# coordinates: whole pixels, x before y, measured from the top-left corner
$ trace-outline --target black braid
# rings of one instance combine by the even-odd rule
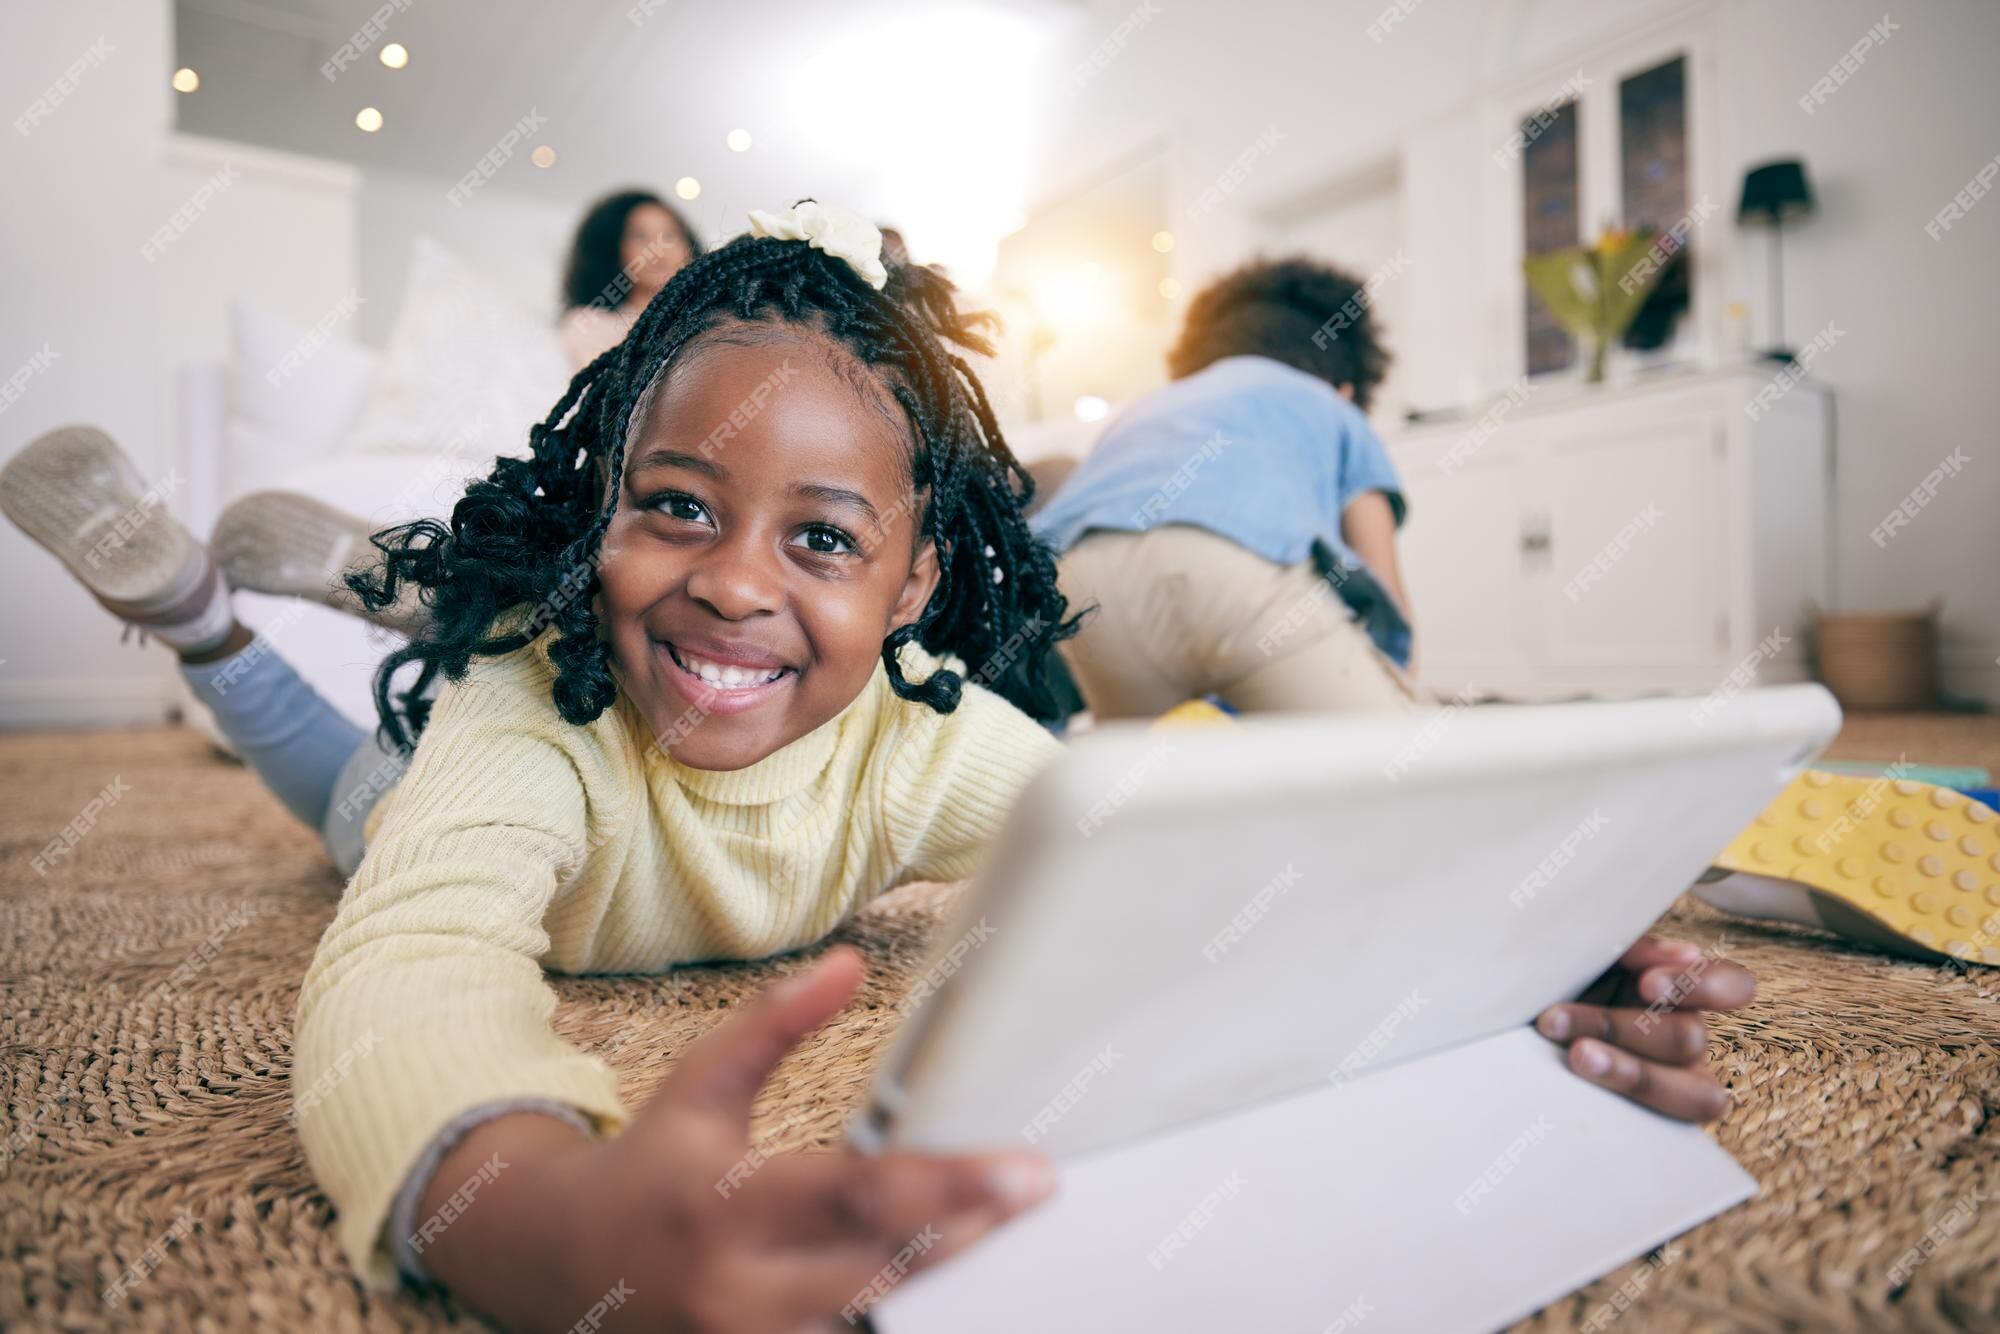
[[[512,653],[552,628],[553,700],[562,718],[578,726],[595,720],[617,697],[608,646],[598,637],[593,605],[602,539],[615,508],[629,430],[643,396],[680,352],[703,333],[727,321],[803,323],[843,344],[884,383],[909,418],[916,442],[911,479],[922,504],[921,527],[936,549],[940,581],[916,623],[894,629],[883,644],[883,660],[895,693],[944,713],[956,708],[964,681],[951,670],[914,683],[905,678],[896,653],[906,642],[962,659],[972,680],[995,690],[1040,721],[1058,720],[1069,700],[1050,669],[1053,645],[1077,629],[1058,588],[1053,553],[1029,531],[1023,516],[1034,482],[1006,445],[987,397],[969,365],[950,345],[990,355],[989,316],[958,311],[951,282],[932,267],[904,264],[893,268],[885,291],[872,290],[847,263],[799,242],[742,237],[691,262],[650,302],[624,341],[579,372],[546,418],[531,430],[529,458],[500,458],[489,475],[470,484],[447,523],[426,519],[374,535],[384,563],[346,581],[371,610],[390,606],[411,586],[431,615],[426,630],[383,662],[374,685],[384,736],[394,747],[412,746],[428,718],[427,694],[438,679],[461,680],[473,657]],[[395,678],[414,663],[417,675],[399,689]]]

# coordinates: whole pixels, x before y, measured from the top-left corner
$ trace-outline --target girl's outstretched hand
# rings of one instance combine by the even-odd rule
[[[1024,1151],[945,1157],[898,1153],[869,1158],[843,1151],[772,1155],[753,1147],[748,1134],[753,1100],[785,1053],[847,1003],[862,973],[859,955],[844,947],[772,988],[692,1047],[621,1136],[599,1143],[567,1132],[561,1144],[525,1155],[518,1173],[501,1173],[425,1258],[439,1278],[510,1329],[568,1329],[590,1316],[593,1328],[784,1334],[823,1327],[843,1330],[898,1280],[949,1257],[1052,1192],[1054,1172],[1040,1156]],[[560,1129],[560,1121],[529,1115],[490,1122],[534,1121]],[[475,1235],[474,1218],[498,1205]],[[452,1181],[450,1157],[437,1176]]]
[[[1707,957],[1697,945],[1650,936],[1643,938],[1576,1001],[1554,1005],[1537,1018],[1536,1027],[1545,1037],[1568,1046],[1568,1064],[1576,1074],[1674,1118],[1706,1122],[1720,1117],[1729,1102],[1727,1092],[1706,1067],[1707,1031],[1698,1011],[1738,1010],[1754,996],[1755,978],[1734,962]]]

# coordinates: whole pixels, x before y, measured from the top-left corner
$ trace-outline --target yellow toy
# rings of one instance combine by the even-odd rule
[[[1809,770],[1793,782],[1716,860],[1716,867],[1743,875],[1793,882],[1811,893],[1817,924],[1903,953],[1946,954],[1966,961],[2000,964],[2000,820],[1993,809],[1952,789],[1893,777],[1862,778]],[[1717,884],[1698,888],[1701,898],[1729,910],[1805,921],[1795,913],[1755,910]]]

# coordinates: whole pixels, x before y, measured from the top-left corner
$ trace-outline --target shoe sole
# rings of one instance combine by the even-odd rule
[[[175,487],[164,483],[149,488],[132,462],[102,430],[70,425],[38,437],[0,468],[0,510],[31,539],[57,557],[94,595],[127,619],[143,624],[150,616],[187,602],[203,588],[212,568],[202,544],[163,507]]]
[[[1793,881],[1821,896],[1824,915],[1837,919],[1847,910],[1857,911],[1928,956],[1946,955],[1965,961],[2000,965],[2000,816],[1991,808],[1954,790],[1906,779],[1849,777],[1810,769],[1793,782],[1714,862],[1726,870]]]

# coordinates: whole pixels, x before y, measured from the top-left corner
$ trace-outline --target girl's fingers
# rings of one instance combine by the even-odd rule
[[[984,1208],[923,1225],[893,1242],[837,1242],[771,1252],[787,1290],[787,1306],[802,1311],[837,1312],[851,1324],[905,1278],[931,1267],[972,1246],[1006,1218],[1001,1214]],[[836,1320],[834,1327],[849,1328]]]
[[[1691,942],[1668,939],[1647,934],[1634,944],[1621,956],[1618,966],[1631,973],[1641,973],[1648,969],[1661,966],[1671,967],[1677,972],[1684,970],[1701,957],[1701,948]]]
[[[1748,1004],[1755,994],[1755,976],[1740,965],[1724,960],[1711,960],[1697,976],[1690,968],[1668,966],[1652,967],[1639,974],[1636,985],[1638,999],[1648,1005],[1665,1003],[1676,1009],[1725,1011],[1739,1009]]]
[[[1711,1121],[1720,1117],[1728,1104],[1728,1092],[1702,1067],[1667,1065],[1650,1061],[1601,1040],[1582,1037],[1568,1048],[1568,1065],[1577,1075],[1670,1117],[1693,1122]]]
[[[706,1113],[725,1118],[734,1129],[746,1134],[753,1100],[777,1064],[806,1035],[846,1006],[862,976],[861,956],[851,948],[839,946],[803,971],[768,988],[742,1011],[689,1046],[677,1067],[634,1123],[634,1131],[656,1122],[665,1125],[665,1114],[675,1107],[695,1106]]]
[[[786,1162],[764,1190],[745,1191],[745,1204],[764,1211],[763,1221],[778,1244],[844,1246],[857,1243],[894,1253],[927,1228],[938,1228],[947,1220],[991,1216],[988,1227],[1038,1203],[1055,1189],[1054,1169],[1038,1154],[1021,1151],[947,1158],[912,1154],[890,1154],[872,1158],[849,1154],[803,1154]]]
[[[1611,1043],[1639,1056],[1664,1063],[1686,1065],[1702,1060],[1706,1052],[1708,1031],[1698,1015],[1668,1010],[1660,1013],[1571,1002],[1553,1006],[1537,1019],[1536,1029],[1551,1040],[1566,1044],[1585,1037]]]
[[[1652,969],[1663,969],[1669,977],[1677,977],[1694,967],[1701,957],[1702,950],[1691,942],[1669,940],[1649,934],[1627,949],[1617,962],[1575,999],[1588,1003],[1611,1006],[1649,1003],[1640,999],[1637,984],[1641,975]]]

